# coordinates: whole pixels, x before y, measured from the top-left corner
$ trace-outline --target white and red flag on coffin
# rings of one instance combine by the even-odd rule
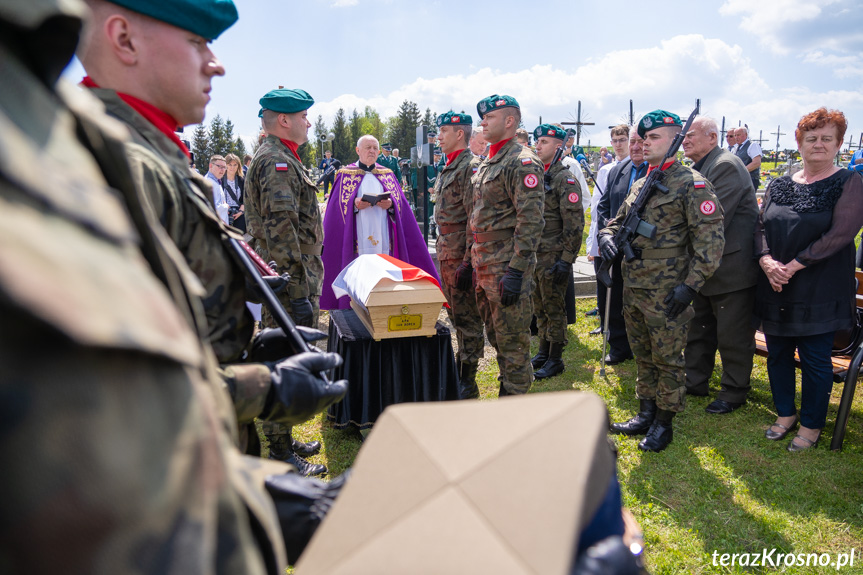
[[[379,254],[365,254],[359,256],[344,268],[334,281],[332,287],[337,299],[347,295],[354,300],[365,305],[369,296],[380,280],[387,279],[399,282],[408,282],[426,279],[432,283],[440,289],[440,284],[432,275],[417,267],[389,255]]]

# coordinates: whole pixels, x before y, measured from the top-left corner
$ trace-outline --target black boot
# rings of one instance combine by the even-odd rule
[[[534,370],[537,370],[541,368],[549,358],[550,342],[544,339],[539,339],[539,348],[538,352],[531,360],[531,364]]]
[[[276,460],[283,461],[292,465],[296,468],[299,474],[307,477],[326,474],[327,469],[324,465],[311,463],[294,453],[289,444],[286,436],[286,440],[284,444],[271,441],[270,448],[269,458]]]
[[[561,343],[551,342],[548,359],[542,367],[534,373],[535,379],[539,380],[557,375],[563,372],[565,368],[562,358],[562,352],[565,344]]]
[[[612,433],[632,436],[646,434],[651,427],[655,419],[657,411],[656,401],[653,399],[640,399],[640,411],[636,416],[625,422],[618,423],[614,423],[609,427]]]
[[[298,455],[302,457],[310,457],[318,454],[322,447],[320,441],[303,442],[294,438],[291,438],[292,444],[292,450]]]
[[[459,385],[459,399],[477,399],[479,395],[478,387],[476,383],[476,375],[478,366],[475,364],[461,363],[459,376],[460,380]]]
[[[640,442],[638,446],[642,451],[659,452],[663,450],[672,442],[673,436],[672,421],[676,413],[664,410],[658,410],[656,417],[653,424],[644,439]]]

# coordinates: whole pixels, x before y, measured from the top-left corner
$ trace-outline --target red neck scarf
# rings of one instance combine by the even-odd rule
[[[293,142],[286,139],[280,139],[280,140],[292,153],[299,162],[300,160],[297,150],[298,150],[299,144]]]
[[[454,152],[446,155],[446,166],[449,166],[461,153],[465,151],[465,149],[461,149],[459,150]]]
[[[549,164],[544,164],[544,171],[548,171],[551,165],[551,163],[547,163]]]
[[[490,148],[488,157],[489,159],[493,158],[502,147],[512,139],[510,138],[498,142],[490,145]]]
[[[673,164],[675,160],[673,159],[672,159],[663,164],[661,168],[661,171],[665,171],[669,166]],[[658,167],[659,166],[649,166],[647,171],[645,175],[649,174],[652,170]]]
[[[117,92],[117,95],[126,103],[145,118],[155,127],[166,136],[189,158],[192,158],[188,149],[178,136],[175,131],[178,127],[178,123],[173,117],[154,106],[144,101],[127,94]],[[85,76],[80,84],[88,88],[100,88],[89,76]]]

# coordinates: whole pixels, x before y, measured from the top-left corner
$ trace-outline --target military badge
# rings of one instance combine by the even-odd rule
[[[716,206],[714,202],[709,200],[705,200],[707,201],[702,202],[700,206],[700,210],[702,214],[706,215],[710,215],[714,213],[716,209]]]
[[[458,116],[453,116],[450,120],[451,123],[459,123],[460,121],[460,117]]]
[[[506,101],[502,99],[495,101],[495,106],[504,106],[506,103]]]
[[[702,189],[706,187],[706,185],[704,181],[693,181],[693,184],[694,188],[698,189]]]
[[[575,179],[573,178],[567,178],[567,184],[568,184],[572,185],[576,183]]]
[[[276,171],[288,171],[288,164],[286,163],[276,163],[275,166]]]
[[[480,102],[479,105],[480,112],[485,113],[487,110],[487,105],[485,101],[484,100]]]
[[[578,202],[579,200],[579,196],[577,193],[573,192],[568,195],[568,198],[569,202],[574,204]]]
[[[651,128],[653,124],[652,119],[649,117],[645,117],[642,122],[644,128]]]
[[[538,185],[538,177],[534,174],[527,174],[524,179],[524,183],[525,187],[532,189]]]
[[[524,165],[528,165],[532,163],[531,159],[529,158],[523,158],[520,162]]]

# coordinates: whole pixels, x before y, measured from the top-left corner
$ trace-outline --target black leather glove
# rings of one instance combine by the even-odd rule
[[[618,250],[613,241],[613,236],[607,234],[597,235],[597,239],[600,253],[604,260],[612,261],[618,256]]]
[[[314,319],[314,313],[312,305],[308,298],[299,298],[290,300],[291,314],[293,321],[299,326],[313,327]]]
[[[285,334],[283,328],[265,328],[256,334],[253,340],[248,360],[254,362],[274,362],[294,354],[293,343]],[[326,334],[319,330],[301,326],[296,327],[305,342],[310,344],[328,338]]]
[[[519,300],[521,293],[523,272],[507,267],[503,277],[499,284],[499,291],[501,299],[501,304],[505,307],[515,304]]]
[[[260,419],[291,425],[296,425],[306,421],[332,404],[342,399],[348,390],[346,379],[327,384],[319,373],[340,366],[343,359],[336,353],[322,353],[304,352],[274,364],[267,363],[271,370],[271,386]]]
[[[665,298],[664,303],[669,305],[664,312],[669,320],[673,320],[683,312],[692,302],[697,292],[685,284],[680,284],[673,289]]]
[[[558,286],[567,282],[568,277],[572,275],[572,265],[559,258],[551,267],[548,272],[552,277],[552,282]]]
[[[263,279],[268,284],[275,294],[282,292],[288,284],[291,277],[289,273],[285,273],[277,276],[264,276]],[[251,281],[247,277],[246,282],[247,293],[250,301],[257,303],[263,303],[265,299],[257,284]]]
[[[294,566],[321,522],[350,476],[350,469],[342,474],[328,482],[302,476],[297,473],[289,473],[281,475],[273,475],[266,478],[265,485],[275,505],[287,553],[289,563]]]
[[[471,264],[463,261],[455,271],[456,289],[463,291],[469,291],[473,286],[473,270]]]

